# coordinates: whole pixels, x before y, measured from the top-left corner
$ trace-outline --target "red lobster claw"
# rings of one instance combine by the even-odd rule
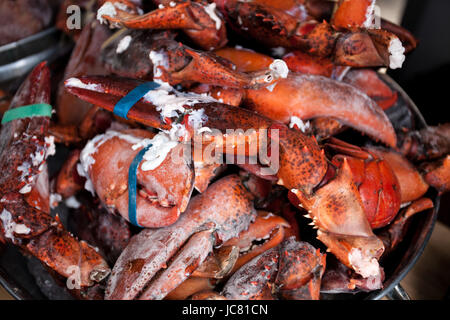
[[[130,243],[122,253],[115,265],[106,289],[106,299],[161,299],[187,279],[202,263],[213,249],[213,245],[224,242],[236,236],[242,231],[247,229],[255,214],[250,195],[237,175],[230,175],[212,184],[204,193],[193,198],[190,202],[187,210],[176,223],[168,227],[156,229],[145,229],[131,239]],[[163,268],[167,269],[158,273]]]
[[[142,15],[137,15],[137,7],[127,8],[121,5],[120,1],[108,1],[98,11],[97,16],[101,21],[106,20],[113,26],[119,25],[131,29],[181,29],[199,46],[205,50],[209,50],[221,47],[225,45],[227,41],[225,25],[220,17],[216,13],[215,4],[209,4],[205,1],[198,1],[194,2],[188,1],[183,2],[158,0],[159,8],[155,10]]]
[[[245,95],[244,99],[245,105],[268,118],[286,123],[290,122],[292,117],[297,117],[303,120],[325,117],[331,117],[370,136],[376,140],[380,140],[390,146],[395,147],[397,142],[396,134],[391,123],[386,115],[378,105],[364,93],[353,86],[342,82],[316,75],[301,74],[290,72],[287,78],[278,80],[271,88],[249,89],[245,90]],[[264,67],[270,61],[270,57],[242,50],[228,49],[215,52],[232,61],[239,70],[247,71],[257,67]]]
[[[401,196],[400,183],[398,178],[388,162],[371,149],[363,149],[344,142],[334,138],[333,137],[327,145],[340,153],[333,157],[332,161],[336,166],[340,167],[345,159],[349,165],[352,171],[354,181],[358,188],[362,201],[364,207],[364,211],[372,228],[374,229],[386,226],[394,219],[400,208],[401,202]]]
[[[118,132],[111,130],[92,139],[81,152],[80,159],[84,174],[89,178],[86,187],[91,185],[105,206],[111,211],[117,210],[125,219],[129,220],[128,170],[133,160],[144,146],[139,144],[147,139],[149,143],[158,143],[159,139],[166,139],[165,134],[161,133],[157,136],[149,131],[135,129]],[[179,217],[180,213],[186,209],[193,189],[194,177],[194,172],[191,160],[184,157],[184,146],[176,142],[171,142],[174,144],[163,161],[156,167],[147,168],[146,155],[139,165],[137,172],[137,182],[140,187],[136,196],[136,220],[140,226],[152,228],[161,227],[173,224]],[[159,144],[149,149],[149,153],[158,148],[162,148]]]
[[[0,137],[2,142],[0,149],[0,167],[4,173],[0,178],[1,197],[0,202],[2,232],[7,240],[18,246],[26,252],[36,257],[49,267],[64,277],[69,277],[75,272],[77,283],[81,286],[90,286],[106,277],[110,271],[104,259],[91,247],[85,241],[79,241],[64,229],[58,218],[54,218],[48,213],[49,207],[48,180],[44,178],[43,185],[37,182],[43,175],[47,176],[45,161],[48,156],[54,154],[54,146],[51,138],[47,136],[50,118],[41,116],[36,116],[13,120],[2,125]],[[50,72],[45,61],[34,68],[17,92],[10,106],[11,109],[26,105],[50,102]],[[39,204],[46,204],[45,208],[40,208]]]
[[[203,102],[200,95],[195,97],[200,101],[191,106],[185,106],[188,111],[204,110],[205,120],[203,126],[218,130],[223,133],[230,129],[241,129],[233,134],[225,135],[211,142],[216,143],[216,150],[227,153],[226,146],[234,145],[231,152],[236,155],[239,151],[246,156],[255,156],[256,148],[250,148],[248,144],[265,139],[262,132],[267,132],[269,138],[275,145],[279,145],[279,168],[275,173],[278,178],[278,183],[290,189],[301,189],[308,193],[320,182],[326,171],[326,166],[324,152],[319,147],[315,139],[304,134],[298,130],[291,130],[283,124],[272,120],[246,109],[233,107],[210,100]],[[109,77],[83,77],[79,79],[66,80],[66,87],[68,91],[82,99],[112,112],[115,105],[120,99],[142,82],[130,79],[120,79]],[[155,105],[141,98],[128,113],[128,118],[152,127],[169,130],[172,126],[162,118]],[[169,120],[174,122],[178,119],[174,117]],[[247,136],[241,133],[251,131]],[[212,140],[216,136],[211,136]]]
[[[301,204],[308,212],[307,217],[313,220],[311,224],[317,229],[317,238],[324,243],[335,256],[348,267],[353,269],[364,277],[380,277],[381,273],[378,261],[384,250],[383,244],[373,233],[365,214],[361,198],[354,182],[352,172],[347,160],[344,158],[343,163],[334,179],[318,189],[310,198],[297,190],[292,190],[297,196]]]
[[[225,285],[221,293],[226,299],[243,300],[254,300],[273,299],[279,296],[286,299],[309,300],[318,300],[320,292],[320,284],[323,273],[325,269],[325,257],[327,256],[322,254],[307,242],[297,242],[292,236],[276,247],[270,249],[255,258],[240,268],[229,280]]]
[[[266,89],[246,90],[246,99],[254,110],[272,119],[288,123],[293,116],[306,120],[319,117],[332,117],[347,125],[367,134],[376,140],[380,140],[389,146],[395,147],[397,143],[396,135],[392,125],[387,116],[379,106],[365,94],[350,85],[327,78],[313,75],[291,74],[285,79],[280,79],[275,85],[272,92]]]

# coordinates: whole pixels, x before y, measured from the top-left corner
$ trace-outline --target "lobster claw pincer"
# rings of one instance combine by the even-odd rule
[[[188,278],[193,271],[203,262],[211,251],[214,245],[224,242],[234,237],[247,228],[255,216],[251,195],[246,189],[237,175],[229,175],[214,183],[202,194],[192,198],[186,211],[176,223],[168,227],[156,229],[145,229],[132,239],[117,261],[109,280],[106,292],[106,299],[162,299],[171,291]],[[159,271],[163,268],[167,270]]]
[[[78,78],[70,78],[65,81],[65,89],[70,93],[78,97],[83,100],[112,112],[117,102],[129,92],[142,83],[141,81],[133,79],[128,79],[124,80],[119,78],[100,76],[86,76]],[[147,103],[141,100],[134,105],[127,115],[128,119],[139,119],[139,122],[150,127],[170,130],[170,124],[164,122],[159,113],[155,108],[149,108]]]
[[[288,123],[294,116],[304,120],[320,117],[331,117],[368,135],[392,147],[396,146],[397,141],[396,134],[391,123],[386,115],[380,107],[364,93],[350,85],[320,76],[299,74],[291,74],[285,79],[280,79],[276,84],[272,92],[264,88],[256,90],[251,89],[246,91],[246,99],[252,109],[272,119]]]

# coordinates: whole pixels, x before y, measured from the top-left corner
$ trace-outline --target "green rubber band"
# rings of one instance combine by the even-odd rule
[[[41,116],[51,117],[52,111],[52,106],[48,104],[42,103],[38,103],[40,104],[35,104],[23,106],[6,111],[3,116],[1,123],[2,124],[9,122],[13,120],[26,118],[30,117]]]

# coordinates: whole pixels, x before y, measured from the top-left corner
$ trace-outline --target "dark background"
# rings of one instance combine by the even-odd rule
[[[430,125],[434,125],[450,121],[448,114],[450,83],[449,79],[450,73],[450,0],[408,0],[402,22],[402,26],[411,31],[420,41],[419,46],[411,53],[407,57],[402,69],[388,72],[403,87],[419,107],[425,118]]]

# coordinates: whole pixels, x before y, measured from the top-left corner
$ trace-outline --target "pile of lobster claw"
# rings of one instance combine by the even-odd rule
[[[325,0],[179,1],[155,0],[145,6],[138,0],[99,0],[94,5],[79,1],[85,15],[83,30],[69,33],[77,41],[54,98],[50,93],[50,71],[45,62],[35,67],[9,104],[8,112],[30,105],[53,104],[53,116],[31,115],[15,118],[2,124],[0,142],[0,226],[0,243],[11,243],[40,260],[60,287],[80,299],[320,299],[322,294],[351,293],[381,289],[385,278],[382,261],[401,243],[411,217],[433,207],[433,201],[426,196],[431,187],[442,193],[450,190],[450,125],[415,130],[413,125],[396,129],[384,111],[398,109],[399,93],[389,86],[374,68],[401,68],[407,54],[419,43],[408,31],[375,16],[376,0],[351,0],[331,2]],[[63,202],[70,210],[69,222],[65,226],[53,209]],[[49,176],[47,157],[62,159],[54,175]],[[61,11],[71,3],[64,1]]]

